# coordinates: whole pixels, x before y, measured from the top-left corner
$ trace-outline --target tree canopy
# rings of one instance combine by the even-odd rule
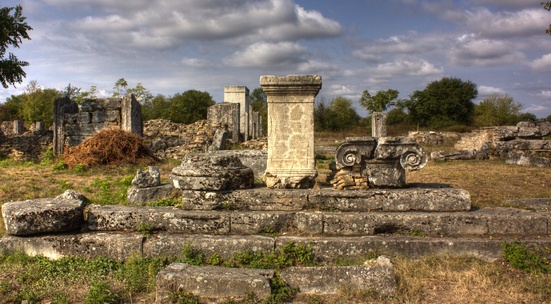
[[[542,5],[545,10],[550,11],[551,11],[551,1],[546,1],[548,2],[541,2],[540,4]],[[548,29],[546,29],[546,33],[550,35],[551,35],[551,24],[550,24]]]
[[[440,80],[429,83],[423,91],[415,91],[411,96],[410,100],[404,102],[404,104],[410,114],[412,121],[422,126],[428,126],[434,128],[440,128],[453,125],[470,125],[473,119],[475,105],[472,101],[478,94],[476,84],[469,81],[463,81],[458,78],[449,78],[445,77]]]
[[[6,59],[6,53],[9,47],[18,48],[24,39],[31,40],[27,32],[33,29],[25,22],[26,18],[22,14],[22,7],[18,5],[15,7],[4,7],[0,8],[0,81],[3,87],[7,88],[11,85],[15,86],[16,83],[21,83],[26,75],[22,67],[30,65],[28,62],[19,60],[13,53],[9,52]]]
[[[393,106],[395,101],[398,97],[399,93],[397,90],[389,89],[385,91],[379,91],[373,96],[367,91],[369,90],[364,90],[360,99],[359,100],[360,105],[365,108],[371,115],[375,112],[383,112],[387,110],[389,106]]]
[[[335,131],[347,129],[358,125],[360,118],[349,99],[339,96],[332,100],[328,107],[324,102],[319,102],[314,111],[314,121],[315,129],[319,131]]]
[[[480,104],[475,107],[475,126],[492,126],[515,125],[520,121],[520,111],[522,108],[522,104],[515,102],[513,98],[507,95],[494,95],[484,99]]]
[[[258,112],[262,119],[263,134],[267,134],[267,97],[265,93],[262,88],[255,88],[249,95],[251,110]]]

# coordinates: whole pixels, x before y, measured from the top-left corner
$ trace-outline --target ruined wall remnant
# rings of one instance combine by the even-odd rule
[[[54,153],[57,155],[63,154],[65,146],[76,146],[86,139],[106,128],[116,128],[133,133],[140,136],[143,136],[143,125],[141,115],[141,107],[133,95],[129,95],[122,98],[85,99],[80,105],[66,97],[57,99],[54,101]]]
[[[529,166],[547,167],[551,166],[551,140],[545,138],[551,136],[551,122],[543,120],[536,122],[521,122],[515,126],[505,126],[484,128],[468,133],[462,134],[460,140],[454,145],[456,152],[445,153],[441,151],[431,153],[431,158],[439,160],[450,160],[457,159],[460,154],[460,159],[466,159],[469,155],[474,159],[486,159],[491,156],[505,158],[508,163]]]
[[[263,136],[262,131],[262,118],[259,112],[254,111],[250,111],[249,120],[249,138],[254,140]]]
[[[53,133],[49,130],[45,130],[43,122],[36,123],[30,126],[29,131],[23,126],[22,121],[5,121],[0,123],[0,157],[8,157],[21,160],[37,161],[42,153],[48,149],[52,143]]]
[[[239,104],[239,140],[244,141],[248,140],[249,134],[249,116],[250,108],[249,89],[245,86],[224,86],[224,102],[233,103]]]
[[[226,125],[229,132],[230,132],[229,139],[234,143],[238,143],[240,140],[240,103],[233,103],[225,102],[223,103],[216,104],[208,108],[207,113],[207,120],[209,124],[213,124]]]
[[[314,99],[322,85],[322,77],[317,75],[289,75],[284,77],[270,76],[261,76],[260,83],[267,97],[268,109],[268,156],[267,167],[264,179],[269,188],[307,188],[310,181],[318,175],[315,166],[314,143]]]
[[[387,135],[387,128],[386,124],[387,118],[387,114],[382,112],[374,112],[372,116],[372,137],[386,137]]]

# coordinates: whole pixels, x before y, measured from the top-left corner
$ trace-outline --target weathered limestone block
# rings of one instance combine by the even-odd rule
[[[521,151],[511,151],[507,153],[506,164],[514,164],[524,166],[536,167],[545,168],[551,168],[551,158],[537,155],[529,152]]]
[[[157,303],[166,303],[170,298],[170,294],[179,290],[192,292],[193,294],[211,302],[215,302],[232,299],[233,300],[244,300],[247,294],[254,292],[257,297],[261,300],[265,300],[271,293],[271,289],[269,281],[274,275],[274,270],[244,269],[240,269],[209,266],[200,267],[181,263],[173,263],[158,273],[156,281],[156,299]]]
[[[238,143],[240,138],[240,103],[233,103],[226,102],[222,103],[216,104],[208,108],[207,113],[207,121],[211,124],[223,124],[227,126],[229,133],[230,131],[229,138],[233,143]]]
[[[294,287],[298,287],[301,294],[314,294],[319,295],[338,294],[344,285],[354,290],[363,291],[373,291],[382,296],[390,296],[394,294],[396,290],[396,282],[394,274],[394,268],[389,258],[384,256],[380,256],[375,260],[369,260],[365,262],[363,266],[352,266],[340,267],[336,266],[316,267],[291,267],[281,271],[281,278],[288,284]]]
[[[65,234],[55,235],[45,235],[29,237],[7,236],[0,238],[0,251],[21,251],[31,256],[41,255],[51,259],[59,259],[65,257],[78,257],[85,258],[104,257],[120,261],[125,261],[137,253],[141,252],[142,243],[144,236],[140,233],[115,233],[95,232],[93,233]]]
[[[233,103],[239,104],[239,137],[240,141],[244,141],[248,140],[249,136],[249,118],[250,108],[249,89],[245,86],[224,86],[224,102]]]
[[[212,143],[207,150],[211,151],[215,151],[224,150],[226,149],[227,138],[228,139],[231,133],[229,131],[221,129],[217,129],[215,132]]]
[[[178,258],[183,258],[182,248],[189,246],[208,257],[214,254],[225,260],[230,259],[234,254],[243,252],[250,249],[254,252],[270,252],[274,249],[275,241],[272,237],[252,235],[247,236],[229,235],[220,236],[212,235],[192,235],[161,233],[157,233],[144,240],[143,249],[143,256],[147,258],[159,257]]]
[[[74,190],[70,189],[69,189],[62,193],[62,194],[57,196],[56,198],[59,199],[73,200],[77,200],[82,202],[84,203],[88,202],[88,198],[87,198],[82,194]]]
[[[262,150],[225,150],[223,151],[214,151],[210,153],[213,155],[219,155],[223,156],[226,155],[230,155],[237,156],[245,167],[252,168],[255,178],[261,178],[265,171],[266,170],[268,153]]]
[[[120,128],[124,131],[130,132],[137,135],[141,137],[143,136],[143,124],[141,106],[135,97],[133,93],[128,95],[124,96],[120,102],[121,106],[120,115],[121,119]],[[114,117],[112,113],[111,118]],[[104,102],[104,105],[108,102]]]
[[[237,156],[225,156],[207,153],[194,153],[187,155],[180,166],[174,168],[170,177],[175,187],[180,189],[189,190],[205,190],[218,191],[251,188],[254,184],[254,175],[252,170],[243,165]]]
[[[159,167],[155,166],[149,166],[148,169],[143,171],[138,169],[135,177],[132,181],[132,185],[139,188],[156,187],[161,184],[160,173]]]
[[[146,229],[152,231],[161,231],[187,233],[222,234],[228,234],[230,231],[230,217],[228,213],[214,212],[203,212],[185,211],[171,207],[138,207],[110,205],[106,206],[92,205],[87,208],[86,213],[88,229],[92,231],[136,231],[140,229]]]
[[[283,211],[298,211],[303,209],[308,203],[308,192],[298,192],[287,189],[278,189],[255,188],[236,191],[197,191],[187,190],[183,191],[183,209],[190,210],[234,210]]]
[[[145,205],[150,202],[155,202],[161,199],[170,198],[175,198],[180,196],[182,192],[182,189],[177,189],[171,184],[164,184],[159,186],[143,188],[133,187],[129,188],[127,192],[127,203],[130,205]]]
[[[231,216],[231,230],[232,234],[240,234],[244,235],[253,234],[260,234],[264,233],[268,234],[277,233],[286,233],[296,231],[295,214],[287,212],[249,212],[245,213],[237,212],[233,212]]]
[[[383,112],[374,112],[372,116],[372,137],[386,137],[387,135],[387,129],[386,124],[387,118],[387,114]]]
[[[58,198],[52,199],[38,199],[15,202],[6,203],[2,205],[2,213],[4,220],[7,234],[14,235],[28,235],[44,233],[52,233],[70,231],[79,229],[83,223],[83,202],[79,200],[71,200]]]
[[[310,182],[318,175],[315,166],[314,143],[314,99],[321,88],[322,82],[321,76],[315,75],[289,75],[285,77],[267,76],[261,76],[260,83],[267,96],[268,108],[268,159],[266,172],[263,178],[269,188],[308,188]]]

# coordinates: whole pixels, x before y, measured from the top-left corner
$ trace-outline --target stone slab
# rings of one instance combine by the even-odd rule
[[[274,270],[244,269],[240,269],[209,266],[200,267],[181,263],[172,263],[158,273],[156,283],[156,299],[157,303],[166,303],[170,298],[171,293],[177,291],[188,291],[204,299],[208,299],[209,303],[232,299],[245,299],[248,292],[253,293],[261,300],[268,298],[271,293],[271,289],[269,281],[274,275]]]
[[[165,184],[159,186],[143,188],[133,187],[129,188],[127,192],[127,200],[128,204],[133,205],[143,206],[148,203],[157,201],[161,199],[177,197],[182,194],[182,190],[174,188],[172,184]]]
[[[230,231],[230,217],[228,213],[220,212],[206,212],[186,211],[172,207],[149,207],[117,206],[113,205],[107,206],[91,205],[86,210],[86,214],[88,229],[94,231],[136,231],[140,228],[155,231],[163,231],[185,233],[214,234],[228,234]]]
[[[294,213],[284,212],[268,212],[265,211],[261,212],[232,212],[231,217],[231,234],[242,234],[246,235],[251,234],[258,234],[291,233],[297,231]]]
[[[80,200],[75,200],[59,198],[50,199],[49,197],[42,199],[37,199],[15,202],[6,203],[2,205],[2,213],[4,220],[7,234],[12,235],[28,235],[46,233],[53,233],[69,231],[80,229],[83,222],[83,202]]]
[[[183,208],[189,210],[215,210],[219,209],[238,210],[245,210],[298,211],[307,209],[320,210],[328,210],[350,212],[361,212],[384,211],[394,212],[407,211],[424,211],[431,212],[448,211],[452,212],[459,211],[467,211],[471,209],[471,200],[468,191],[460,189],[451,188],[440,185],[417,184],[403,189],[371,189],[360,191],[341,191],[333,189],[308,190],[300,189],[277,189],[257,188],[232,191],[183,191]]]
[[[229,192],[217,191],[183,191],[183,208],[189,210],[215,210],[219,209],[234,210],[269,211],[298,211],[304,209],[308,204],[308,199],[310,192],[306,190],[292,190],[278,189],[254,188]]]
[[[352,266],[340,267],[336,266],[314,267],[292,267],[282,270],[280,276],[286,283],[293,287],[298,287],[301,294],[310,294],[321,295],[338,294],[343,286],[355,290],[375,292],[381,296],[390,296],[394,294],[396,290],[396,280],[394,274],[394,268],[388,257],[380,256],[375,260],[368,260],[361,266]]]
[[[446,238],[391,236],[333,237],[296,237],[284,236],[276,238],[276,249],[281,248],[292,242],[298,245],[311,246],[316,261],[323,263],[333,263],[338,260],[351,261],[365,260],[374,255],[400,256],[410,258],[417,258],[428,256],[467,255],[489,261],[493,261],[502,258],[503,253],[501,247],[502,242],[513,242],[518,241],[528,246],[539,246],[546,247],[551,246],[551,237],[519,239],[515,238],[456,238]]]
[[[51,259],[59,259],[67,256],[87,258],[104,257],[120,261],[126,260],[134,254],[141,254],[143,235],[139,233],[111,233],[84,233],[60,235],[54,235],[27,237],[9,236],[0,237],[0,251],[22,251],[31,256],[41,255]]]
[[[146,238],[143,245],[143,256],[147,258],[157,257],[182,258],[182,250],[186,245],[191,245],[193,249],[203,253],[206,257],[216,254],[223,259],[228,259],[236,253],[251,250],[254,252],[269,252],[273,250],[275,246],[275,238],[264,236],[226,236],[204,235],[189,235],[177,234],[159,233]]]

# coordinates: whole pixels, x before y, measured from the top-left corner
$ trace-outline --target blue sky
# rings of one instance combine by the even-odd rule
[[[109,96],[116,81],[123,76],[133,88],[139,81],[154,94],[171,95],[191,89],[209,92],[217,102],[222,102],[224,85],[244,85],[252,89],[259,87],[260,75],[319,74],[323,79],[323,87],[318,99],[329,103],[336,95],[349,98],[363,116],[366,112],[359,107],[358,100],[363,90],[374,91],[396,88],[404,99],[416,90],[422,90],[429,82],[446,77],[455,77],[477,83],[479,95],[475,103],[492,94],[507,94],[524,105],[523,110],[544,117],[551,114],[551,37],[543,33],[551,22],[551,12],[544,11],[536,0],[458,0],[454,1],[392,0],[225,0],[138,0],[128,1],[92,0],[3,0],[2,6],[22,5],[28,24],[35,29],[29,33],[32,40],[23,42],[20,49],[11,50],[21,59],[30,62],[25,82],[15,88],[0,89],[0,103],[12,94],[20,94],[30,80],[36,80],[40,86],[62,90],[68,84],[88,90],[93,84],[97,86],[102,96]]]

